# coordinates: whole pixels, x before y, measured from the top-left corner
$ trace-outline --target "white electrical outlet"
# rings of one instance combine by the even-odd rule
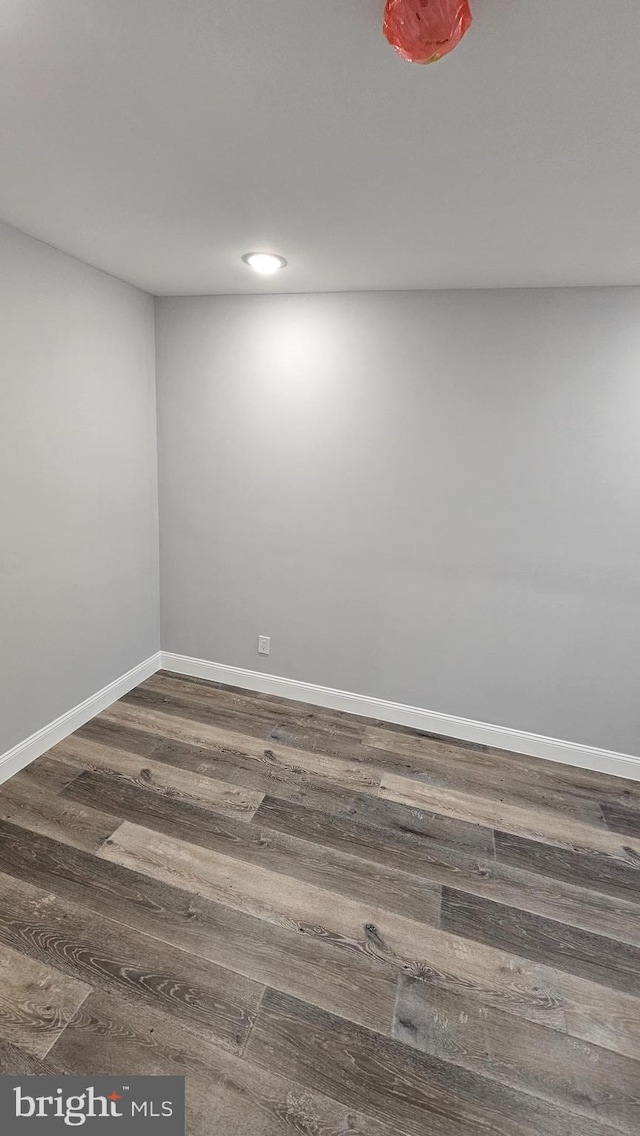
[[[270,637],[261,635],[258,638],[258,653],[265,655],[270,655]]]

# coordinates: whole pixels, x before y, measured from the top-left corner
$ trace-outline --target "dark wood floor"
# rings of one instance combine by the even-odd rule
[[[0,1072],[186,1073],[190,1136],[588,1136],[640,1132],[640,784],[262,696],[159,673],[0,788]]]

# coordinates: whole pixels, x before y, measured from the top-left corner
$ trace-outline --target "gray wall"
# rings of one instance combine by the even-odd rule
[[[149,296],[0,224],[0,754],[155,652],[159,647],[153,301]]]
[[[640,289],[387,294],[171,299],[156,301],[160,456],[162,617],[164,649],[626,752],[640,752]],[[272,635],[271,657],[257,656],[257,633]]]

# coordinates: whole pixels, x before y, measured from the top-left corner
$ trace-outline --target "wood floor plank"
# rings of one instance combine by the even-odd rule
[[[152,757],[157,746],[166,741],[162,735],[109,720],[101,714],[86,723],[69,737],[79,740],[86,740],[113,747],[140,756]],[[55,754],[58,747],[54,747],[49,753]]]
[[[470,1006],[460,995],[430,988],[417,979],[400,979],[393,1036],[407,1045],[549,1101],[572,1112],[600,1121],[635,1136],[640,1130],[640,1063],[550,1029],[517,1019],[487,1007]]]
[[[363,747],[361,737],[357,734],[330,726],[319,726],[314,722],[310,723],[306,717],[298,720],[290,718],[273,726],[266,741],[306,752],[316,752],[378,766],[377,755],[370,750]]]
[[[247,825],[232,818],[212,814],[186,802],[148,792],[144,786],[132,785],[128,779],[86,772],[69,786],[68,792],[73,800],[88,803],[100,801],[118,810],[119,815],[135,824],[181,839],[187,839],[204,847],[265,868],[334,890],[342,895],[387,908],[428,923],[438,923],[440,890],[439,885],[390,867],[380,867],[373,878],[369,866],[360,859],[273,831]]]
[[[151,833],[125,822],[100,852],[105,858],[145,875],[168,882],[321,941],[327,941],[349,953],[361,952],[378,961],[388,975],[411,974],[436,987],[463,993],[469,1000],[562,1030],[567,1030],[567,1013],[572,1011],[575,1035],[635,1058],[640,1057],[640,999],[545,965],[383,911],[367,908],[316,888],[167,837]],[[580,1016],[586,1007],[588,1011],[583,1020]]]
[[[69,977],[43,962],[34,960],[0,942],[0,1039],[19,1047],[39,1058],[45,1057],[79,1007],[91,992],[91,987],[85,983]]]
[[[345,817],[318,811],[299,804],[267,796],[251,822],[324,846],[341,850],[371,861],[414,873],[436,883],[453,887],[578,927],[640,946],[640,905],[495,861],[487,856],[473,856],[460,849],[453,837],[443,846],[422,835],[364,822],[351,816]]]
[[[494,849],[492,829],[439,814],[406,806],[368,794],[336,790],[335,786],[303,771],[280,766],[275,762],[257,763],[251,758],[228,751],[219,754],[174,742],[166,742],[154,755],[156,760],[192,764],[197,771],[253,787],[267,795],[289,801],[297,806],[379,827],[403,834],[412,834],[432,843],[445,844],[479,855],[493,856]]]
[[[526,838],[510,832],[496,831],[496,858],[500,862],[522,868],[535,870],[550,877],[570,882],[636,903],[640,902],[640,854],[634,844],[627,842],[627,838],[612,836],[621,842],[618,855],[595,852],[588,848],[564,847]]]
[[[489,752],[489,746],[485,744],[457,738],[437,732],[423,730],[418,728],[385,721],[381,719],[369,719],[365,730],[370,743],[384,750],[392,748],[398,752],[402,752],[403,746],[408,754],[414,753],[421,757],[424,753],[428,758],[433,753],[468,752],[472,755]]]
[[[280,762],[270,749],[266,749],[262,758],[257,758],[222,745],[216,748],[197,746],[174,739],[161,739],[154,753],[154,760],[192,769],[201,775],[210,776],[252,789],[263,794],[278,792],[287,798],[301,802],[312,800],[317,793],[329,808],[344,809],[347,794],[332,782],[303,768],[294,767]],[[376,797],[366,797],[372,801]]]
[[[411,808],[367,794],[341,791],[333,784],[304,770],[281,764],[274,756],[260,760],[224,746],[214,749],[165,738],[161,735],[107,720],[100,716],[77,732],[76,737],[88,737],[107,745],[150,757],[154,760],[218,780],[223,780],[318,811],[398,831],[412,833],[435,843],[444,844],[479,855],[493,856],[493,833],[492,829],[439,814]]]
[[[316,725],[319,730],[336,730],[353,735],[362,736],[363,730],[373,722],[370,718],[300,700],[286,699],[280,696],[256,691],[162,670],[141,685],[164,690],[170,694],[190,695],[225,708],[239,710],[245,713],[271,713],[280,723],[292,719],[297,722],[303,719]]]
[[[91,740],[137,755],[149,757],[172,766],[257,791],[263,794],[278,792],[280,796],[300,802],[311,798],[318,791],[326,806],[344,810],[346,797],[329,781],[304,769],[280,763],[272,752],[267,756],[268,743],[260,760],[225,745],[207,746],[194,745],[147,730],[109,720],[100,716],[78,730],[74,737]]]
[[[393,1129],[275,1071],[268,1071],[191,1034],[172,1018],[144,1007],[134,1006],[119,996],[113,997],[97,991],[87,1002],[73,1020],[54,1052],[57,1064],[71,1071],[88,1075],[99,1073],[120,1074],[123,1068],[132,1075],[177,1075],[186,1077],[187,1130],[190,1136],[332,1136],[396,1136]]]
[[[0,878],[0,942],[36,961],[90,986],[121,989],[142,1002],[165,1009],[191,1029],[236,1052],[242,1052],[264,989],[261,985],[111,921],[104,914],[99,920],[90,912],[22,881],[2,874]]]
[[[82,772],[82,766],[77,766],[54,755],[51,750],[23,769],[6,783],[9,793],[17,787],[23,787],[28,791],[30,786],[56,794],[67,784]],[[2,790],[4,786],[0,786],[0,800],[2,797]]]
[[[38,1075],[56,1075],[58,1071],[52,1064],[35,1056],[24,1049],[0,1038],[0,1075],[5,1076]]]
[[[122,703],[135,707],[142,707],[178,717],[191,720],[196,723],[211,724],[220,729],[226,729],[265,741],[277,722],[276,714],[260,713],[255,707],[248,714],[239,708],[231,710],[223,707],[210,697],[206,698],[195,698],[190,695],[175,694],[169,693],[165,685],[160,689],[155,689],[151,684],[144,684],[127,693],[121,700]]]
[[[96,803],[96,807],[82,805],[56,795],[46,788],[13,779],[4,785],[0,800],[0,820],[12,821],[32,831],[61,840],[73,846],[92,851],[96,850],[120,822],[120,818],[106,813]]]
[[[122,867],[117,864],[30,833],[18,827],[0,821],[0,864],[5,873],[100,915],[107,909],[109,918],[266,985],[279,989],[381,1032],[390,1032],[395,994],[395,976],[386,977],[377,962],[360,953],[346,953],[329,942],[299,934],[295,930],[264,921],[190,891],[183,890]]]
[[[216,745],[238,750],[261,761],[277,761],[282,765],[305,770],[347,790],[376,793],[380,784],[381,772],[375,767],[320,754],[316,752],[301,751],[244,735],[240,732],[215,726],[141,706],[135,706],[120,700],[103,713],[107,720],[147,727],[154,732],[160,732],[171,738],[197,745]]]
[[[488,859],[493,857],[494,847],[492,830],[389,802],[365,798],[355,801],[351,797],[345,808],[332,808],[332,802],[328,803],[329,811],[312,806],[326,804],[321,795],[301,802],[284,800],[276,796],[265,796],[252,822],[328,847],[341,848],[354,855],[421,875],[429,872],[433,858],[450,850],[453,860],[473,855]]]
[[[637,808],[633,809],[614,803],[603,803],[601,807],[608,828],[617,833],[634,837],[640,840],[640,804]]]
[[[632,837],[624,840],[604,826],[600,827],[573,820],[561,814],[540,809],[527,809],[501,803],[482,796],[445,789],[402,777],[384,774],[380,794],[383,798],[397,801],[406,805],[440,812],[462,819],[559,846],[596,852],[612,857],[622,857],[624,845],[631,845],[640,860],[640,840],[634,841]]]
[[[158,673],[123,698],[125,702],[154,706],[187,717],[240,731],[258,737],[267,738],[295,748],[316,750],[337,756],[353,756],[361,753],[361,741],[365,726],[364,722],[344,713],[298,703],[288,703],[280,698],[266,695],[258,698],[246,691],[230,693],[228,688],[212,688],[210,684],[192,684]]]
[[[575,1038],[587,1040],[600,1047],[609,1049],[638,1061],[640,1057],[640,1033],[638,1017],[638,999],[626,995],[622,995],[615,991],[607,1006],[603,1005],[604,996],[611,995],[610,989],[603,994],[606,988],[597,987],[597,996],[592,998],[587,996],[575,998],[566,1008],[565,1015],[567,1032]]]
[[[364,742],[363,749],[388,773],[405,777],[444,790],[451,790],[480,796],[502,804],[535,811],[541,809],[546,812],[559,813],[574,820],[600,827],[604,824],[600,803],[587,793],[574,791],[573,787],[550,786],[546,777],[540,782],[528,771],[510,770],[495,762],[493,755],[452,751],[418,758],[373,747],[368,751]]]
[[[261,919],[294,929],[313,938],[333,943],[352,953],[361,952],[392,970],[412,965],[410,951],[427,935],[427,927],[381,907],[346,897],[336,892],[266,868],[125,822],[102,847],[98,854],[111,862],[226,904]]]
[[[364,744],[383,751],[389,750],[416,760],[415,771],[427,773],[449,767],[453,773],[457,770],[477,783],[479,775],[493,786],[501,785],[508,794],[515,786],[526,791],[527,784],[532,792],[548,793],[562,798],[562,806],[568,814],[572,812],[572,802],[609,800],[624,803],[640,803],[640,782],[496,748],[468,743],[377,722],[365,730]]]
[[[532,1095],[521,1093],[449,1062],[412,1050],[403,1044],[352,1025],[287,996],[267,990],[246,1050],[248,1059],[307,1084],[355,1108],[366,1108],[374,1117],[395,1126],[397,1131],[414,1136],[488,1136],[567,1136],[604,1136],[612,1130],[589,1118],[570,1113]]]
[[[558,968],[640,998],[640,949],[623,942],[587,931],[455,889],[444,887],[442,895],[441,925],[444,930],[538,961],[543,961]]]
[[[220,781],[145,758],[95,742],[71,736],[56,747],[56,753],[86,769],[92,769],[114,774],[134,784],[179,802],[212,809],[221,814],[250,820],[263,798],[264,794],[240,787],[225,781]]]

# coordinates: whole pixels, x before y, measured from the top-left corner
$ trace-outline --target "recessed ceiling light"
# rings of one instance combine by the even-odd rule
[[[259,252],[251,252],[243,255],[242,260],[258,273],[262,275],[271,275],[286,266],[287,262],[283,257],[275,254]]]

